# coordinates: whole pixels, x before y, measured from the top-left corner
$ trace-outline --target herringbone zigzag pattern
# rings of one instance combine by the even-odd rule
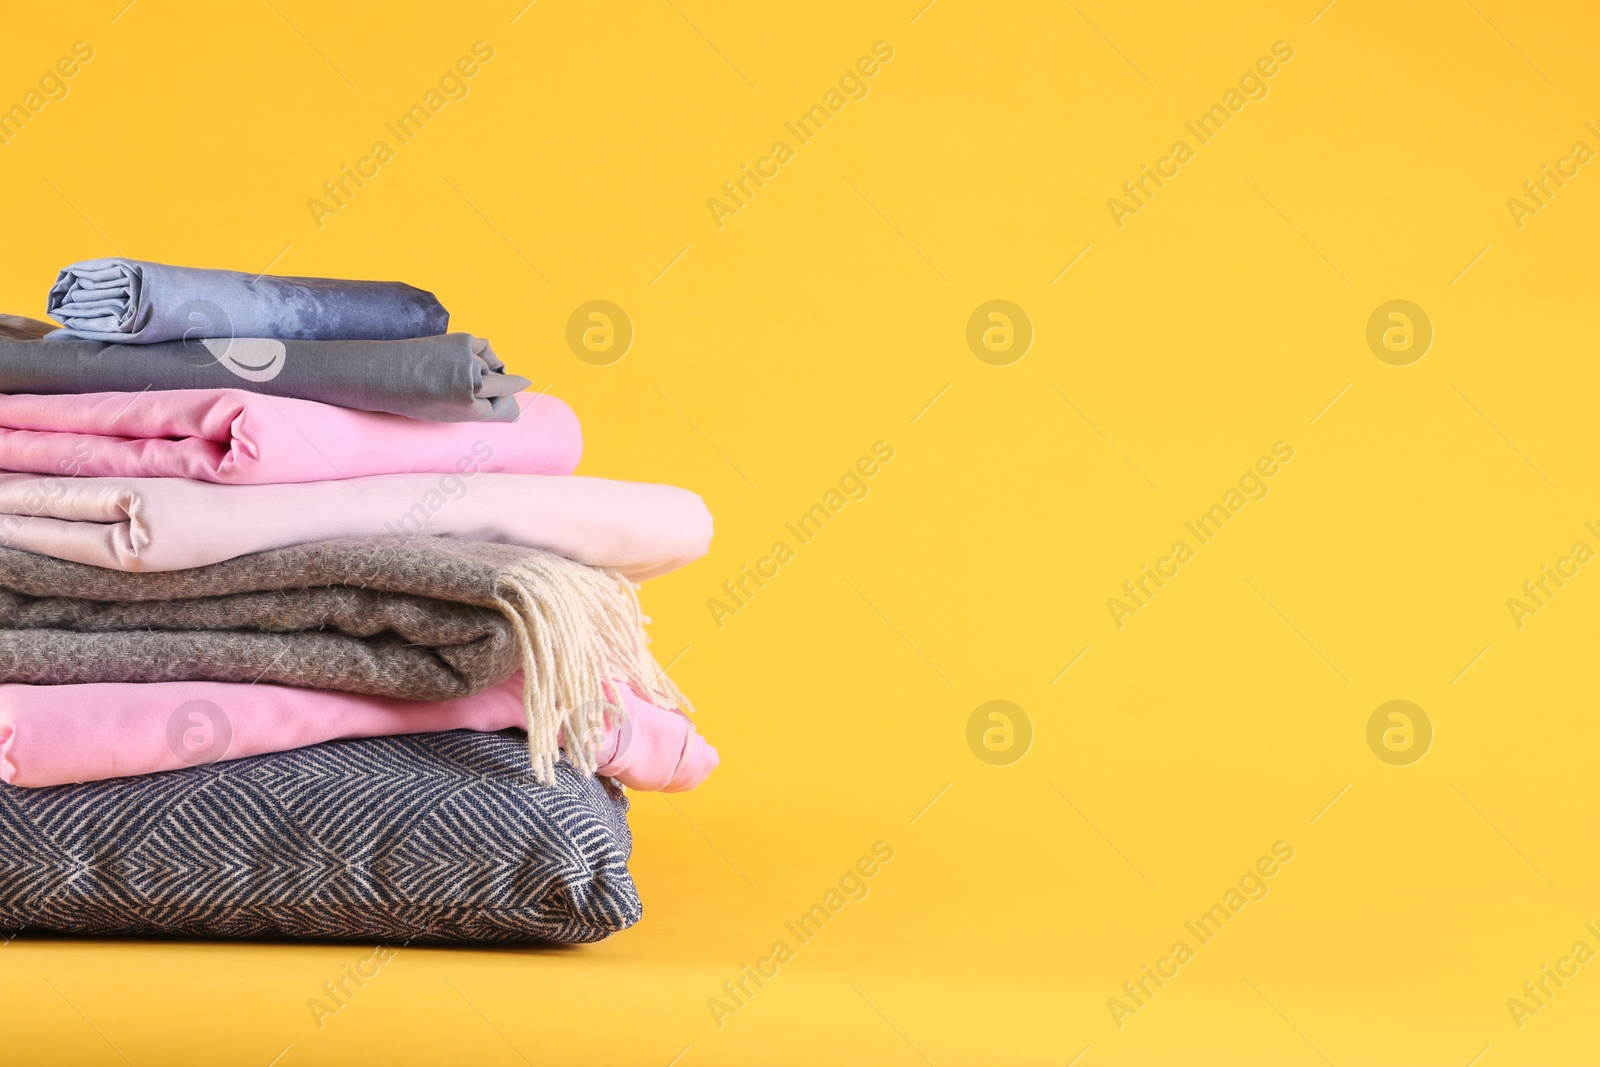
[[[347,741],[158,774],[42,789],[0,788],[0,923],[7,927],[105,935],[156,934],[213,937],[274,936],[425,942],[515,941],[594,942],[638,922],[642,908],[626,865],[631,851],[626,799],[618,785],[579,774],[562,760],[553,785],[539,786],[529,771],[526,735],[514,730],[493,734],[457,732]]]

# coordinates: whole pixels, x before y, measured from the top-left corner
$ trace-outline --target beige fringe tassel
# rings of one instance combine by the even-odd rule
[[[566,754],[570,763],[584,774],[594,774],[597,765],[593,746],[583,741],[596,735],[606,721],[619,725],[626,717],[620,704],[607,698],[605,682],[624,682],[655,704],[693,709],[649,653],[644,617],[633,584],[612,570],[583,565],[549,553],[531,552],[520,562],[503,569],[495,588],[496,603],[515,629],[523,663],[525,712],[534,774],[539,783],[552,784],[562,736],[573,739]]]

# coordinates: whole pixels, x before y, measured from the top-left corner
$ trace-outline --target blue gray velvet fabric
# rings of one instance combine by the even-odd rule
[[[0,393],[68,394],[92,392],[231,388],[327,403],[348,408],[389,412],[432,421],[516,421],[520,410],[514,395],[530,386],[528,379],[508,373],[485,339],[458,333],[388,341],[303,341],[234,337],[129,345],[53,337],[48,323],[0,314]]]
[[[48,314],[64,326],[55,336],[99,341],[143,344],[209,337],[272,338],[283,340],[395,340],[444,334],[448,329],[449,314],[432,294],[402,283],[253,275],[232,271],[173,266],[115,257],[82,261],[61,270],[48,298]]]
[[[144,776],[38,789],[0,787],[0,928],[111,936],[282,937],[419,943],[598,941],[639,921],[642,909],[627,867],[632,845],[622,788],[607,779],[585,778],[561,760],[553,786],[536,785],[528,766],[526,736],[516,731],[488,734],[457,732],[330,742],[308,748]]]

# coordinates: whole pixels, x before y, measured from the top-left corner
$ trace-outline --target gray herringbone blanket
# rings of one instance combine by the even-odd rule
[[[642,908],[627,866],[631,848],[626,796],[611,780],[582,777],[562,759],[551,782],[536,788],[519,753],[524,741],[517,732],[461,731],[338,741],[282,752],[146,775],[40,789],[0,788],[0,937],[37,930],[97,935],[332,938],[364,942],[597,941],[637,922]]]
[[[423,536],[377,536],[316,542],[249,555],[206,567],[159,573],[127,573],[0,547],[0,681],[38,684],[186,680],[256,681],[419,699],[449,699],[479,692],[523,671],[533,770],[549,781],[563,728],[576,734],[592,726],[595,713],[621,718],[621,709],[608,699],[604,683],[620,680],[669,705],[685,701],[650,657],[634,587],[620,576],[543,552],[500,544]],[[593,771],[593,755],[578,747],[569,757],[582,770]]]

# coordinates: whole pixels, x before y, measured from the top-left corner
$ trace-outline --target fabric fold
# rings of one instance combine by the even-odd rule
[[[491,732],[524,726],[523,680],[517,675],[486,691],[451,701],[419,701],[276,685],[221,682],[96,683],[52,686],[0,684],[0,780],[21,787],[42,787],[156,773],[209,763],[297,749],[333,740],[426,733],[458,729]],[[700,784],[717,764],[717,755],[680,712],[653,705],[624,685],[612,686],[623,720],[601,718],[581,738],[594,749],[598,773],[640,790],[683,791]],[[572,738],[563,736],[562,749],[571,749]]]
[[[452,538],[383,536],[301,544],[189,570],[136,575],[0,547],[0,682],[52,685],[99,682],[228,681],[275,684],[422,700],[454,699],[485,691],[521,671],[523,709],[534,772],[548,781],[562,735],[581,736],[598,715],[624,717],[605,683],[613,678],[659,706],[693,709],[652,658],[634,586],[619,575],[535,550]],[[579,770],[594,772],[597,752],[583,744],[567,755]]]
[[[442,423],[225,389],[90,393],[74,395],[0,394],[0,470],[64,476],[170,477],[229,484],[295,483],[400,473],[480,473],[569,474],[577,468],[583,439],[577,418],[565,403],[547,394],[518,393],[520,417],[512,423]]]
[[[675,487],[574,476],[451,473],[388,475],[301,484],[223,485],[172,478],[132,479],[0,474],[0,544],[66,560],[125,571],[170,571],[199,567],[262,551],[341,537],[388,534],[426,534],[539,548],[591,566],[612,568],[635,582],[663,574],[702,556],[710,545],[711,519],[698,495]]]
[[[240,336],[132,345],[43,336],[48,325],[14,316],[0,316],[0,393],[65,394],[190,389],[233,389],[443,422],[514,421],[519,411],[514,395],[529,388],[529,380],[509,373],[486,341],[463,332],[387,341],[348,340],[326,341],[244,337]]]
[[[48,314],[64,326],[55,336],[131,344],[142,344],[200,338],[258,337],[285,340],[393,340],[446,334],[450,316],[433,294],[402,283],[256,275],[227,270],[184,267],[113,257],[82,261],[62,269],[46,300]]]

